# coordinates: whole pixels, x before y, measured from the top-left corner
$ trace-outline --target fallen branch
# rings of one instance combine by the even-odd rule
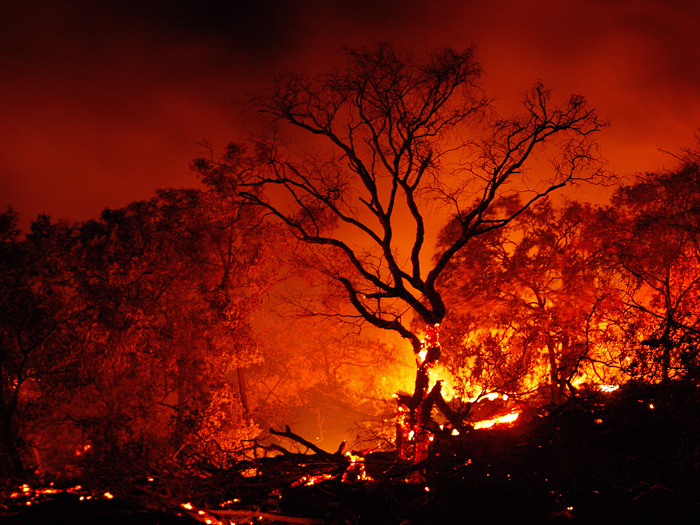
[[[277,436],[285,437],[306,447],[321,456],[325,456],[329,457],[336,456],[342,456],[343,450],[345,446],[345,442],[343,441],[336,452],[332,454],[322,449],[298,435],[292,432],[289,426],[287,424],[284,432],[277,431],[271,428],[270,429],[270,433]]]
[[[200,509],[216,517],[222,517],[234,521],[251,518],[266,519],[276,522],[307,524],[312,525],[325,523],[323,519],[295,517],[251,510],[224,510]]]

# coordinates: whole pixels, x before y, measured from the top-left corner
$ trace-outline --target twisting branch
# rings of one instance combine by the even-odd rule
[[[271,434],[289,439],[302,445],[313,451],[316,455],[327,457],[338,456],[342,456],[342,452],[346,443],[342,442],[339,448],[334,454],[329,453],[291,431],[290,427],[287,425],[284,431],[277,431],[271,428],[269,430]]]

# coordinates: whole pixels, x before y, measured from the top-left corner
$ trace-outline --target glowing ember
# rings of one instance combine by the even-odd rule
[[[308,476],[303,476],[298,480],[292,484],[293,487],[301,485],[307,486],[311,486],[323,481],[332,479],[336,476],[332,474],[318,474],[320,475]]]
[[[87,444],[76,450],[74,454],[77,456],[79,456],[89,451],[92,447],[92,445],[91,444]]]
[[[603,385],[598,385],[599,390],[603,392],[608,393],[613,392],[619,389],[620,387],[619,385],[605,384],[601,384]]]
[[[56,494],[62,492],[58,489],[54,488],[46,488],[42,489],[36,489],[35,492],[37,494]]]

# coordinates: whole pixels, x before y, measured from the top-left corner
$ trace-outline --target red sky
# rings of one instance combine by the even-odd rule
[[[381,40],[419,51],[447,45],[460,49],[475,42],[486,73],[483,86],[505,112],[514,109],[514,101],[539,78],[559,95],[582,94],[612,123],[599,140],[610,167],[621,176],[673,166],[673,159],[657,151],[660,147],[673,152],[693,145],[700,120],[700,1],[628,0],[460,1],[304,0],[167,0],[132,2],[121,0],[4,0],[0,6],[0,209],[12,205],[20,214],[24,226],[42,211],[57,219],[82,220],[98,215],[102,209],[150,197],[157,188],[198,185],[188,163],[203,151],[196,143],[206,138],[220,149],[229,141],[244,140],[256,122],[244,104],[251,93],[270,85],[271,78],[285,71],[322,67],[337,60],[339,49]]]

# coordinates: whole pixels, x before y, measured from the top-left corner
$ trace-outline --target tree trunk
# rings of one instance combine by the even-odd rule
[[[562,383],[559,376],[558,363],[556,352],[556,343],[552,337],[550,336],[547,343],[548,356],[549,360],[550,375],[549,379],[550,383],[550,392],[551,402],[557,405],[561,403],[562,399]]]
[[[245,415],[247,416],[249,414],[249,410],[247,394],[244,375],[243,370],[239,365],[236,369],[239,389],[239,393],[242,407]]]
[[[12,414],[4,413],[0,419],[0,475],[6,476],[10,479],[19,480],[23,479],[26,475],[26,471],[19,452],[16,445],[15,435],[12,423]]]
[[[440,347],[438,335],[439,324],[427,326],[427,333],[421,344],[421,350],[418,358],[423,360],[418,363],[414,392],[412,396],[398,395],[398,405],[396,445],[399,459],[410,461],[415,464],[420,462],[428,457],[430,442],[433,435],[429,427],[431,408],[436,403],[432,399],[428,400],[430,391],[430,371],[437,362],[440,356]]]

